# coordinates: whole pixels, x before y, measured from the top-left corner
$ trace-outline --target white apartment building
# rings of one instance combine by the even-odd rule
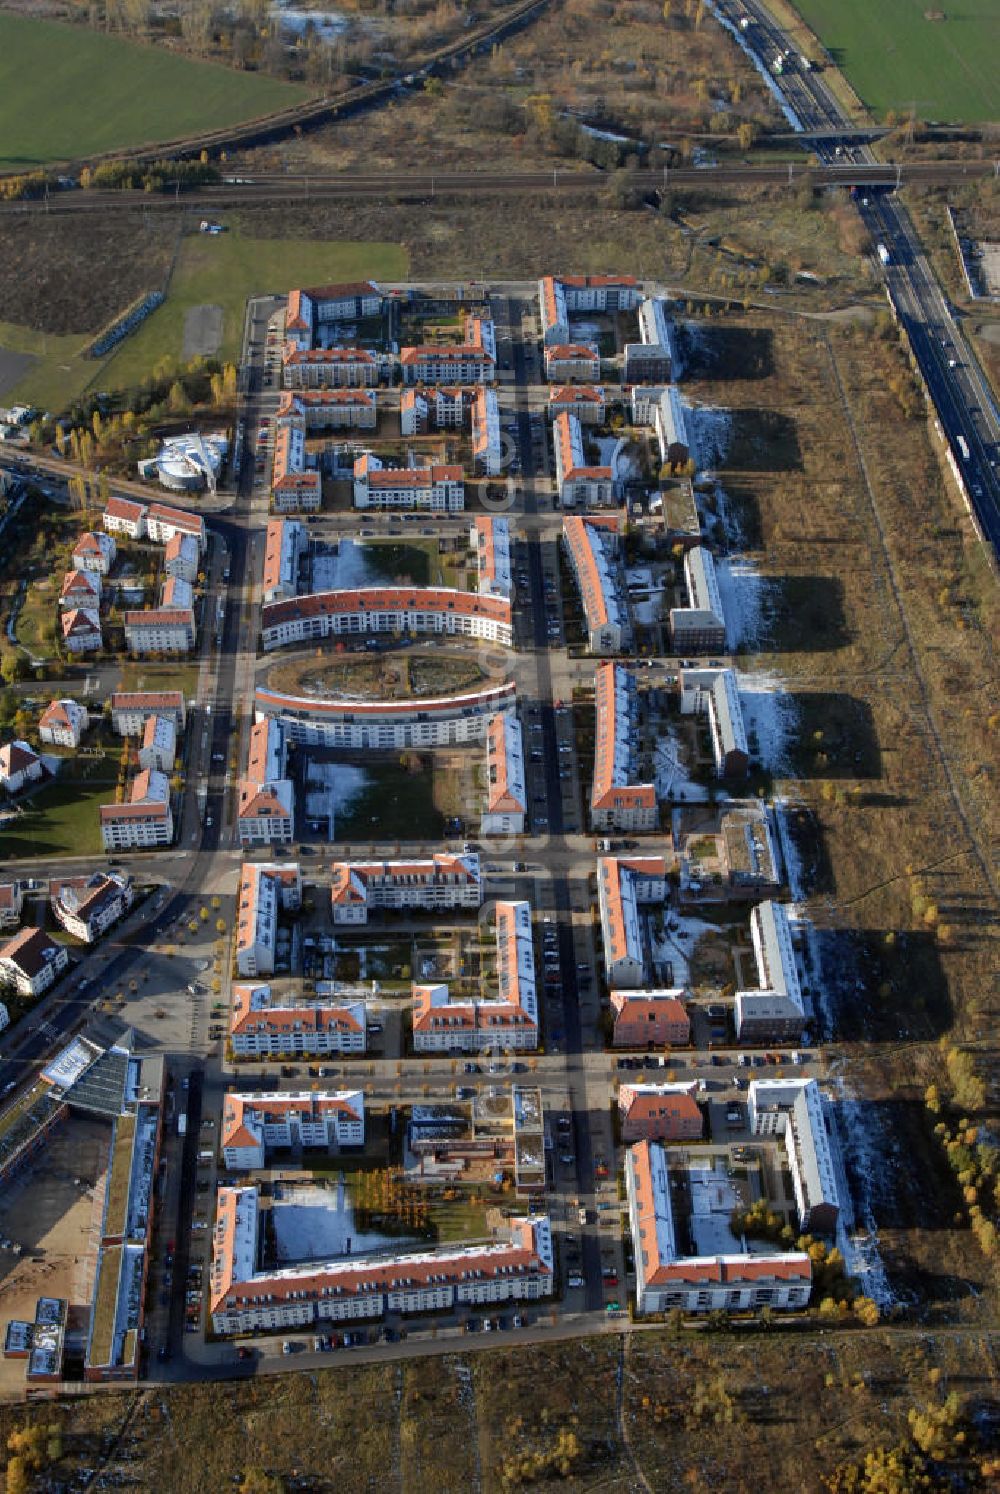
[[[293,597],[298,593],[298,576],[301,559],[308,552],[308,534],[304,525],[296,520],[270,519],[266,529],[262,584],[262,599],[266,603]]]
[[[683,564],[688,600],[688,606],[671,608],[669,616],[672,645],[676,654],[705,654],[723,651],[726,646],[726,622],[714,559],[710,551],[702,545],[695,545],[685,552]]]
[[[431,345],[401,348],[399,361],[403,385],[425,384],[436,385],[492,383],[496,375],[496,350],[494,325],[492,321],[475,315],[465,317],[464,331],[465,341],[459,345]]]
[[[275,1148],[292,1149],[321,1148],[329,1152],[362,1147],[365,1139],[364,1095],[361,1089],[334,1093],[281,1091],[275,1092],[229,1092],[225,1095],[220,1133],[220,1144],[226,1169],[237,1171],[261,1170],[265,1165],[267,1154]]]
[[[110,497],[103,512],[102,521],[104,529],[108,534],[120,534],[129,539],[137,540],[145,536],[148,505],[119,497]]]
[[[60,619],[63,647],[70,653],[82,653],[98,651],[104,646],[99,613],[96,608],[80,607],[64,611]]]
[[[557,491],[561,505],[570,508],[578,506],[589,507],[607,506],[615,501],[615,483],[611,466],[588,464],[585,453],[582,426],[575,414],[559,413],[552,422]]]
[[[477,392],[471,406],[471,443],[475,469],[489,476],[498,476],[502,469],[502,449],[499,410],[497,395],[493,388],[482,387]]]
[[[285,420],[280,423],[276,432],[272,463],[271,490],[271,507],[276,512],[319,511],[322,501],[322,479],[319,470],[312,464],[307,452],[304,422],[298,423]]]
[[[655,829],[658,817],[655,784],[651,782],[636,782],[635,760],[638,735],[638,692],[635,675],[623,666],[609,661],[598,665],[595,680],[595,758],[590,804],[592,829],[599,830],[643,831]]]
[[[331,910],[334,924],[366,924],[370,910],[404,908],[431,911],[479,908],[483,898],[483,881],[478,853],[460,855],[444,852],[427,859],[386,862],[337,862],[331,868]]]
[[[752,1043],[799,1042],[805,1022],[804,1005],[787,911],[783,904],[768,899],[753,907],[750,918],[751,936],[757,968],[759,989],[738,990],[735,995],[736,1032],[739,1040]]]
[[[667,384],[677,376],[679,366],[675,351],[673,331],[667,311],[667,303],[661,298],[648,298],[640,305],[638,315],[641,342],[625,344],[623,371],[623,381],[626,385],[643,384]]]
[[[280,428],[287,426],[305,433],[357,428],[362,429],[374,429],[377,424],[377,395],[373,390],[361,388],[328,389],[284,391],[275,414],[276,425]]]
[[[141,734],[149,716],[170,716],[178,733],[184,730],[186,718],[185,702],[181,691],[113,692],[111,699],[112,724],[117,733],[124,736]]]
[[[561,343],[547,347],[544,354],[546,379],[550,382],[562,385],[577,381],[590,387],[599,381],[601,373],[601,360],[597,345],[589,342]]]
[[[282,380],[284,389],[371,388],[379,384],[380,372],[379,360],[375,354],[360,348],[299,349],[292,343],[286,343],[282,356]]]
[[[452,1001],[446,985],[413,985],[413,1045],[416,1052],[479,1052],[522,1051],[538,1047],[538,1011],[530,904],[526,901],[496,903],[497,996],[468,1001]]]
[[[451,513],[464,510],[465,498],[464,472],[460,466],[438,465],[386,469],[374,454],[365,452],[355,460],[353,478],[353,502],[355,509],[382,510],[393,509]]]
[[[539,307],[544,346],[570,341],[570,316],[575,315],[634,310],[641,302],[641,291],[633,277],[593,276],[547,277],[540,279],[538,286]]]
[[[478,1308],[543,1299],[552,1293],[554,1266],[550,1223],[545,1215],[510,1221],[510,1242],[376,1257],[359,1256],[258,1272],[259,1203],[256,1187],[219,1189],[210,1276],[209,1308],[214,1332],[225,1334],[342,1323],[382,1317],[387,1312],[404,1314],[452,1310],[461,1303]]]
[[[622,653],[629,647],[632,633],[620,556],[619,522],[617,516],[572,515],[563,520],[563,542],[580,594],[585,616],[589,650],[596,654]]]
[[[0,788],[9,794],[15,794],[20,792],[31,783],[40,781],[44,773],[44,766],[41,759],[24,739],[16,739],[0,747]]]
[[[162,774],[172,774],[176,757],[176,729],[172,717],[155,715],[147,718],[143,731],[141,744],[138,754],[140,768],[155,770]]]
[[[669,384],[655,406],[653,421],[658,443],[661,463],[675,466],[683,466],[693,454],[693,446],[679,390],[675,384]]]
[[[0,881],[0,929],[17,928],[20,922],[23,904],[23,893],[20,881],[16,880]]]
[[[262,642],[265,652],[289,643],[297,643],[330,636],[359,636],[378,633],[462,635],[479,638],[512,647],[513,637],[510,601],[446,588],[369,587],[311,594],[264,605],[261,614]]]
[[[679,1247],[671,1199],[666,1148],[660,1143],[642,1140],[626,1151],[625,1180],[636,1269],[636,1309],[639,1314],[662,1313],[676,1309],[683,1312],[740,1311],[768,1308],[783,1310],[807,1307],[812,1285],[810,1256],[800,1252],[763,1252],[686,1256]]]
[[[440,386],[425,388],[412,386],[402,389],[400,396],[400,431],[403,436],[415,436],[432,430],[463,429],[475,392],[465,390],[460,386]]]
[[[567,385],[554,387],[549,392],[548,414],[553,419],[563,413],[575,416],[582,425],[603,425],[606,414],[606,393],[601,385]]]
[[[111,534],[91,531],[86,531],[79,538],[73,550],[73,564],[75,568],[94,572],[102,576],[108,576],[116,557],[116,544]]]
[[[285,338],[296,347],[306,349],[323,340],[325,325],[344,321],[355,322],[376,316],[381,312],[383,294],[375,282],[363,281],[338,284],[320,288],[294,289],[289,292],[285,317]]]
[[[83,733],[89,728],[89,713],[86,707],[72,699],[53,700],[43,712],[39,720],[39,736],[41,741],[50,744],[75,749],[79,746]]]
[[[174,577],[192,584],[197,580],[200,560],[198,542],[194,534],[177,532],[166,544],[164,551],[164,571],[167,577]]]
[[[477,570],[477,589],[480,594],[499,596],[510,601],[513,591],[509,521],[504,517],[483,516],[475,519],[470,530],[470,545],[475,554]]]
[[[290,843],[294,833],[294,785],[286,775],[287,750],[284,727],[279,720],[267,717],[257,721],[251,729],[246,773],[238,788],[237,824],[240,843],[245,846]]]
[[[748,1120],[752,1134],[780,1136],[783,1140],[797,1208],[799,1226],[802,1231],[835,1235],[840,1209],[840,1203],[832,1151],[822,1094],[816,1079],[764,1079],[750,1082],[748,1093]]]
[[[124,615],[124,627],[126,647],[132,655],[143,656],[156,653],[189,653],[194,646],[196,639],[196,628],[193,609],[155,609],[126,611]]]
[[[367,1025],[365,1004],[360,1001],[335,1004],[332,999],[312,998],[291,994],[283,998],[274,997],[269,985],[263,983],[241,984],[232,987],[233,1005],[230,1022],[230,1043],[236,1057],[268,1058],[285,1056],[310,1057],[332,1054],[358,1054],[366,1051]]]
[[[84,943],[91,944],[123,917],[133,905],[134,893],[131,878],[97,871],[89,877],[62,879],[50,899],[53,915],[65,930]]]
[[[187,534],[194,538],[198,546],[199,554],[203,553],[206,545],[206,531],[204,518],[200,514],[176,508],[160,503],[154,503],[149,506],[146,516],[146,529],[150,539],[158,543],[167,544],[178,534]]]
[[[481,820],[481,835],[519,835],[524,833],[528,805],[522,728],[514,712],[502,712],[491,717],[487,729],[487,766],[485,800]]]
[[[236,948],[237,973],[243,978],[274,974],[279,912],[296,910],[301,904],[301,881],[298,864],[244,863],[241,875],[237,909]]]
[[[129,802],[122,804],[101,805],[100,820],[103,844],[106,850],[145,848],[171,844],[173,837],[173,825],[169,794],[169,783],[165,774],[156,770],[143,769],[133,781]]]
[[[39,928],[32,926],[21,930],[0,946],[0,984],[11,986],[22,996],[37,997],[49,988],[69,965],[69,952],[67,946],[52,939]]]
[[[191,583],[179,577],[167,576],[161,589],[160,610],[179,611],[192,611],[194,598],[193,588]]]
[[[64,575],[58,600],[62,610],[79,607],[98,608],[102,591],[100,572],[85,570],[71,570]]]
[[[597,861],[598,900],[601,919],[605,972],[609,989],[636,989],[646,984],[648,972],[645,939],[639,911],[640,906],[648,904],[662,905],[667,896],[666,863],[662,857],[625,857],[603,856]]]
[[[736,675],[731,669],[681,669],[679,676],[681,714],[707,715],[716,773],[719,778],[745,777],[749,768],[749,750]]]
[[[484,742],[489,721],[495,713],[513,710],[516,704],[516,684],[512,681],[473,692],[441,698],[423,696],[416,700],[356,701],[341,702],[309,696],[298,697],[258,686],[254,699],[258,716],[273,717],[281,722],[289,741],[302,745],[386,751]]]

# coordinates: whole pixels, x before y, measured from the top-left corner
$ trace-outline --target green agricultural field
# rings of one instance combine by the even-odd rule
[[[218,355],[232,359],[239,353],[246,301],[252,294],[283,293],[296,286],[366,278],[394,280],[405,279],[408,261],[406,252],[396,244],[243,238],[237,231],[211,237],[194,232],[183,240],[165,301],[100,369],[101,388],[127,387],[139,381],[162,357],[179,360],[184,356],[185,313],[196,307],[219,307],[222,311],[222,340]]]
[[[48,163],[80,158],[125,147],[150,144],[272,112],[308,96],[308,90],[266,77],[190,60],[84,28],[0,14],[0,170],[30,170]]]
[[[1000,119],[1000,0],[968,0],[958,8],[948,5],[929,7],[921,0],[795,0],[795,7],[825,45],[861,99],[877,115],[914,109],[917,118],[955,123]],[[927,21],[926,13],[942,13],[943,20]]]

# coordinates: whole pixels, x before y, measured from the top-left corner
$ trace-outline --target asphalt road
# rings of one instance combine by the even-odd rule
[[[1000,413],[985,375],[961,328],[960,321],[933,273],[908,214],[892,189],[899,183],[874,175],[862,179],[862,175],[878,167],[867,144],[846,143],[839,148],[833,135],[814,144],[825,170],[857,171],[858,208],[874,242],[887,250],[886,285],[895,313],[906,332],[956,466],[961,475],[978,528],[997,559],[1000,554]],[[845,142],[851,138],[853,128],[819,72],[803,70],[793,55],[790,66],[777,78],[772,70],[773,59],[790,48],[790,41],[759,0],[721,0],[718,7],[758,67],[781,94],[803,132],[843,129]],[[754,21],[746,32],[739,31],[739,18],[746,12]]]

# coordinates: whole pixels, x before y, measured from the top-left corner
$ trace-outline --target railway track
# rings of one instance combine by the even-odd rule
[[[570,195],[604,190],[614,178],[599,170],[556,170],[518,173],[462,172],[422,172],[256,175],[198,188],[186,193],[150,194],[143,191],[66,190],[46,197],[0,203],[0,214],[105,212],[117,208],[140,205],[149,211],[172,211],[181,206],[217,211],[247,205],[332,198],[393,197],[424,200],[438,196],[515,194],[544,192]],[[713,183],[737,185],[892,186],[911,182],[946,185],[993,175],[992,162],[952,160],[901,164],[861,162],[767,166],[736,164],[710,168],[671,168],[630,172],[629,183],[646,192],[669,186]]]

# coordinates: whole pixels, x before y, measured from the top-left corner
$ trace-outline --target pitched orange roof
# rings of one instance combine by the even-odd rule
[[[375,613],[416,612],[453,612],[490,618],[501,624],[510,625],[511,605],[507,598],[440,588],[373,587],[310,594],[265,604],[262,609],[261,625],[264,630],[301,618],[326,615],[346,615],[357,612]]]
[[[613,661],[598,664],[595,680],[596,729],[595,736],[595,760],[591,800],[592,808],[599,809],[616,807],[627,808],[656,808],[655,784],[630,784],[619,781],[624,775],[615,767],[628,759],[628,744],[618,741],[619,721],[616,705],[617,690],[626,671]]]

